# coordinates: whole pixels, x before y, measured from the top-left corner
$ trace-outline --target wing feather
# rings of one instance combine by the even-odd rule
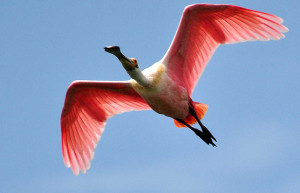
[[[255,41],[259,40],[263,41],[267,41],[271,39],[276,40],[284,37],[283,33],[289,30],[281,24],[283,20],[276,16],[262,12],[231,5],[196,4],[185,8],[175,36],[167,52],[161,62],[166,65],[168,71],[168,75],[176,82],[187,89],[190,95],[191,94],[207,63],[214,52],[219,45],[249,41]]]
[[[74,174],[78,175],[80,170],[84,173],[89,169],[91,160],[93,159],[94,151],[101,136],[104,130],[105,125],[108,118],[116,114],[133,110],[143,110],[150,109],[149,105],[135,92],[128,81],[118,82],[79,81],[75,81],[69,87],[66,95],[65,102],[62,112],[61,119],[62,145],[63,160],[67,167],[71,167]]]

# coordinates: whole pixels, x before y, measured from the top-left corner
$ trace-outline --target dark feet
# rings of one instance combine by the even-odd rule
[[[210,143],[213,146],[217,146],[213,143],[212,139],[216,141],[216,140],[210,132],[201,122],[199,123],[202,129],[202,131],[199,130],[191,126],[184,121],[180,119],[175,119],[179,122],[185,125],[193,131],[194,131],[194,133],[198,136],[205,142],[209,145]]]
[[[213,139],[213,140],[217,142],[217,140],[215,138],[207,128],[203,125],[201,121],[199,121],[199,125],[200,125],[204,134],[208,136],[208,137]]]
[[[199,130],[192,127],[190,129],[205,142],[209,145],[210,143],[212,146],[216,146],[212,140],[213,138],[216,142],[216,140],[207,129],[205,130],[201,129],[203,130],[203,132]]]
[[[189,108],[189,110],[192,116],[196,119],[200,126],[202,130],[202,133],[200,130],[196,131],[192,129],[196,134],[197,135],[204,141],[208,144],[212,144],[213,146],[217,146],[213,143],[212,139],[217,142],[217,141],[213,135],[211,133],[202,123],[199,119],[192,105],[192,103]]]

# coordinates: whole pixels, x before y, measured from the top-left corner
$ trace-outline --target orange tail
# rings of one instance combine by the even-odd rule
[[[201,120],[204,116],[207,110],[208,106],[208,105],[201,103],[193,102],[194,109],[199,119]],[[190,113],[184,120],[187,124],[191,125],[197,123],[197,121]],[[174,119],[173,120],[176,127],[180,128],[187,127],[184,124],[180,123]]]

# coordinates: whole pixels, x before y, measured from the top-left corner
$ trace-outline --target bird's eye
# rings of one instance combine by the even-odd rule
[[[132,58],[132,61],[135,67],[138,68],[139,67],[136,59],[134,58]]]

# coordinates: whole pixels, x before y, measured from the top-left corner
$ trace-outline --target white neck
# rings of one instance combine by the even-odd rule
[[[139,85],[140,83],[140,85],[145,87],[150,86],[150,83],[149,78],[148,80],[139,68],[135,68],[134,70],[127,71],[127,72],[130,76],[130,77],[138,82]]]

